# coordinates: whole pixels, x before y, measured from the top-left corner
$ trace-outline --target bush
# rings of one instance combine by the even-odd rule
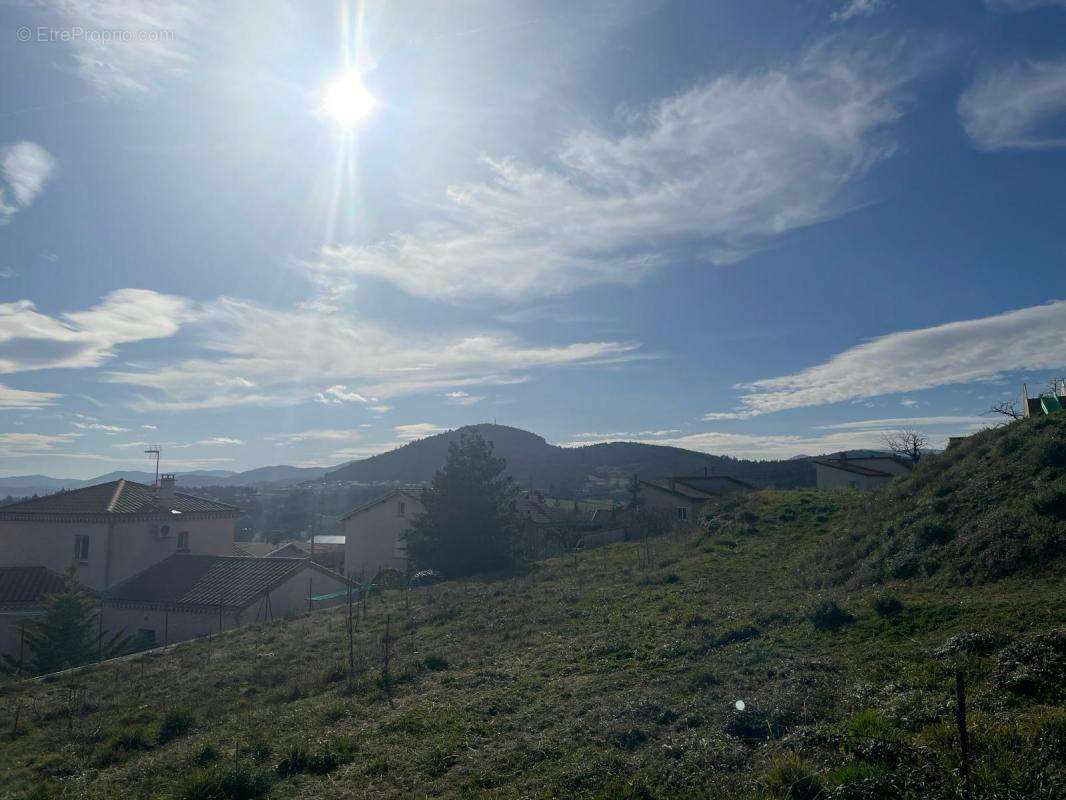
[[[196,718],[190,713],[183,710],[171,710],[166,714],[159,727],[156,737],[156,742],[161,745],[165,744],[186,734],[194,724]]]
[[[423,660],[423,664],[428,670],[436,672],[448,670],[450,665],[445,657],[438,655],[429,655]]]
[[[183,800],[261,800],[267,796],[271,788],[272,782],[268,774],[242,765],[231,769],[202,772],[186,779],[179,787],[178,796]]]
[[[886,618],[893,618],[902,612],[904,605],[902,601],[896,596],[889,594],[882,594],[874,598],[871,604],[872,609],[879,617]]]
[[[291,748],[288,753],[276,767],[276,772],[280,777],[285,778],[301,773],[326,774],[337,768],[340,764],[340,760],[335,752],[329,748],[310,754],[303,746],[297,745]]]
[[[133,728],[122,732],[112,741],[112,749],[119,750],[131,751],[148,749],[151,745],[143,729],[139,728]]]
[[[793,753],[777,759],[767,771],[762,781],[768,791],[773,797],[788,800],[817,800],[825,796],[825,788],[820,776]]]
[[[834,600],[823,600],[814,604],[807,612],[807,619],[816,630],[827,631],[835,631],[854,621],[854,616],[844,610]]]
[[[196,763],[202,766],[208,765],[217,761],[220,755],[217,747],[210,743],[205,743],[199,750],[195,758]]]

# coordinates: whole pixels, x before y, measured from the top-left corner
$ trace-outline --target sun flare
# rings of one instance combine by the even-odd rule
[[[322,94],[321,111],[340,128],[347,131],[356,127],[372,113],[377,104],[376,99],[365,86],[359,73],[353,70],[345,73],[325,87]]]

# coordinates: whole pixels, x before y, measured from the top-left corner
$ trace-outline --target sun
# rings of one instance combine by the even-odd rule
[[[373,112],[377,104],[376,99],[365,86],[359,73],[353,70],[345,73],[324,87],[320,109],[324,115],[331,119],[341,130],[348,131],[354,129]]]

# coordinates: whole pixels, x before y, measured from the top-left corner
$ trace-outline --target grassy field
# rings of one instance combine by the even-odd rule
[[[253,627],[45,681],[5,684],[0,697],[0,797],[140,798],[583,797],[595,798],[956,796],[959,779],[953,712],[953,663],[964,663],[970,697],[973,796],[1062,797],[1066,740],[1061,632],[1066,620],[1060,581],[1010,578],[984,587],[938,587],[916,581],[853,589],[808,589],[811,558],[838,520],[854,512],[859,497],[797,491],[761,493],[733,508],[722,509],[706,530],[553,559],[509,580],[444,584],[369,600],[355,636],[358,677],[349,682],[343,610]],[[385,624],[391,636],[388,692],[381,673]],[[947,639],[960,634],[949,646],[957,656],[933,658]]]

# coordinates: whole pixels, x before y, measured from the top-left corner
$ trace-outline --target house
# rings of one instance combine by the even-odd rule
[[[235,506],[175,491],[173,475],[163,475],[157,487],[122,479],[0,506],[0,566],[44,567],[59,573],[73,567],[76,579],[89,589],[104,590],[177,553],[221,556],[232,553],[236,520],[241,510]]]
[[[817,488],[822,489],[852,489],[870,490],[883,486],[897,476],[908,474],[913,468],[913,462],[888,454],[877,455],[875,454],[850,456],[845,452],[830,457],[813,460],[816,470]]]
[[[234,544],[233,554],[240,556],[267,557],[312,558],[317,563],[337,572],[343,572],[344,560],[344,536],[336,536],[316,535],[313,543],[307,540],[280,541],[275,543],[267,542],[238,542]]]
[[[174,554],[104,592],[102,600],[102,627],[110,634],[122,633],[136,638],[142,646],[165,645],[231,629],[253,622],[284,618],[344,602],[348,584],[343,576],[326,569],[307,558],[266,558],[208,555]]]
[[[668,512],[675,521],[682,524],[694,524],[697,518],[697,512],[707,501],[729,495],[752,491],[754,487],[740,480],[726,476],[699,475],[697,476],[676,476],[646,481],[640,480],[645,500],[645,507],[649,509]]]
[[[0,654],[20,662],[27,656],[24,632],[26,624],[44,613],[44,599],[50,595],[62,592],[66,589],[66,581],[63,576],[42,566],[17,566],[13,567],[0,567]]]
[[[384,569],[395,569],[404,575],[407,571],[407,553],[404,535],[410,527],[414,517],[423,512],[422,489],[418,487],[406,487],[392,490],[383,496],[356,508],[343,517],[345,534],[344,557],[344,573],[350,577],[370,580]]]

